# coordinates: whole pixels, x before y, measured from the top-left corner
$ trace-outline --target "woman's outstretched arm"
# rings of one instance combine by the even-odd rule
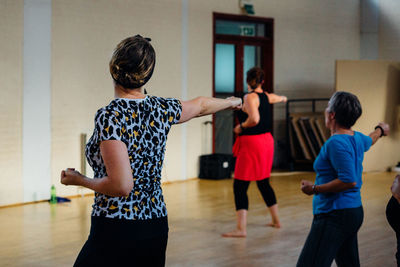
[[[267,93],[268,98],[270,103],[273,104],[283,102],[287,102],[287,98],[288,97],[279,95],[272,93]]]
[[[241,108],[242,102],[240,98],[232,97],[226,99],[222,99],[209,97],[201,97],[203,96],[187,101],[181,101],[182,107],[182,113],[180,118],[179,123],[185,122],[193,118],[211,114],[215,113],[222,110],[231,108],[233,109],[237,109]]]

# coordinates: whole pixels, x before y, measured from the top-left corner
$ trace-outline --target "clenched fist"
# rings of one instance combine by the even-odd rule
[[[80,185],[80,181],[82,180],[84,176],[73,168],[67,168],[67,169],[62,171],[61,174],[61,183],[65,185]]]

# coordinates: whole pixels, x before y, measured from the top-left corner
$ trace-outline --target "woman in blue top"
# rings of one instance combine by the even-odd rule
[[[331,98],[325,113],[325,122],[331,133],[331,137],[326,141],[314,163],[314,168],[316,172],[316,179],[315,184],[304,179],[301,183],[301,190],[308,195],[314,194],[313,203],[313,212],[314,216],[311,229],[296,266],[318,267],[331,266],[334,258],[338,266],[360,266],[358,251],[357,234],[363,220],[363,211],[360,193],[362,182],[362,165],[364,154],[379,138],[388,134],[389,126],[385,123],[379,123],[373,132],[368,136],[350,129],[361,115],[362,110],[359,100],[355,95],[345,92],[336,92]]]

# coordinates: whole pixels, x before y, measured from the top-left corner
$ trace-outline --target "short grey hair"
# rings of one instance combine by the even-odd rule
[[[356,122],[362,113],[362,108],[357,96],[348,92],[338,91],[333,94],[328,103],[327,111],[330,113],[335,113],[335,119],[338,124],[343,127],[348,129],[352,127]]]

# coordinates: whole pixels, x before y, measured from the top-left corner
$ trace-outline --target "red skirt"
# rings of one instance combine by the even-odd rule
[[[234,173],[235,179],[247,181],[255,181],[264,179],[270,177],[272,167],[274,150],[274,141],[272,136],[270,133],[255,135],[248,135],[238,136],[233,147],[233,153],[236,158],[235,171]]]

